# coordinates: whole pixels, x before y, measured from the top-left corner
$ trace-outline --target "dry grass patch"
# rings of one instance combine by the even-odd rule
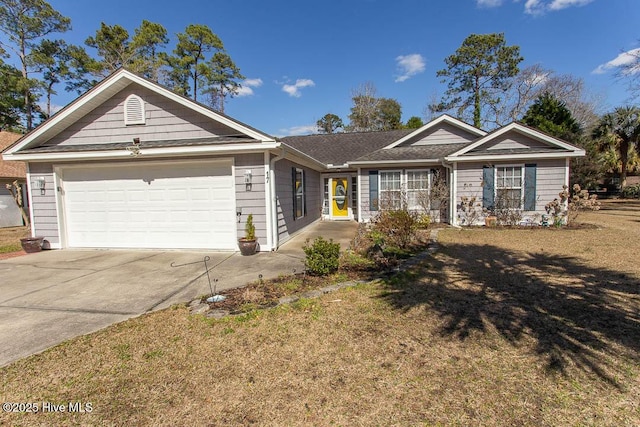
[[[638,231],[637,216],[605,209],[592,215],[603,228],[598,230],[448,230],[440,233],[441,251],[416,270],[386,280],[342,290],[319,298],[218,320],[190,316],[183,307],[156,312],[71,341],[46,352],[0,369],[0,399],[15,402],[92,402],[94,410],[89,414],[0,414],[0,424],[15,425],[449,425],[518,425],[531,426],[586,425],[632,426],[640,423],[639,349],[640,331],[639,272],[632,267],[640,249],[640,240],[626,237]],[[590,246],[584,243],[590,233],[599,233]],[[628,245],[625,250],[616,249],[615,238]],[[610,258],[612,250],[624,260]]]
[[[0,228],[0,254],[21,251],[20,239],[29,236],[29,227],[9,227],[7,228]]]

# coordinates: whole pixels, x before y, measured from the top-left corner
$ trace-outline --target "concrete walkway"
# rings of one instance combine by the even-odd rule
[[[143,313],[168,307],[173,304],[186,302],[210,292],[203,257],[208,256],[209,274],[219,294],[226,289],[243,286],[261,276],[266,279],[304,270],[303,244],[307,237],[313,238],[319,235],[339,241],[345,250],[358,224],[351,222],[317,222],[285,244],[276,253],[260,253],[246,258],[237,253],[174,251],[90,250],[67,250],[45,251],[0,261],[0,366],[41,351],[74,337],[90,333]]]
[[[354,221],[319,221],[306,228],[289,240],[280,246],[278,253],[293,256],[302,256],[304,259],[304,254],[302,248],[308,238],[312,242],[316,237],[321,236],[327,240],[332,239],[341,246],[341,251],[348,249],[354,237],[358,227],[358,223]]]

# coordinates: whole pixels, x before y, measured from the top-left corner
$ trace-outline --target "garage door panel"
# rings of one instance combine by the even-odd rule
[[[231,164],[218,162],[206,163],[140,165],[132,166],[117,165],[94,168],[71,168],[63,170],[64,196],[68,247],[174,248],[236,249],[236,234],[234,200],[234,186],[231,177]]]

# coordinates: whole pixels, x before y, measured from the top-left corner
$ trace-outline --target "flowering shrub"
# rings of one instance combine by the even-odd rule
[[[553,201],[545,205],[545,209],[548,214],[552,215],[553,219],[554,226],[561,226],[575,221],[580,213],[587,210],[595,211],[600,209],[600,203],[597,199],[596,195],[589,195],[588,191],[582,189],[578,183],[574,185],[570,193],[568,186],[564,185],[562,190],[559,194],[559,198],[554,199]]]

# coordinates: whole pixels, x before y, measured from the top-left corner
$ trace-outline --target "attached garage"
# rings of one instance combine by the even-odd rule
[[[188,161],[117,163],[101,164],[94,166],[61,166],[55,169],[61,190],[59,198],[64,214],[62,227],[68,248],[153,248],[236,250],[235,198],[232,159],[209,161]]]

